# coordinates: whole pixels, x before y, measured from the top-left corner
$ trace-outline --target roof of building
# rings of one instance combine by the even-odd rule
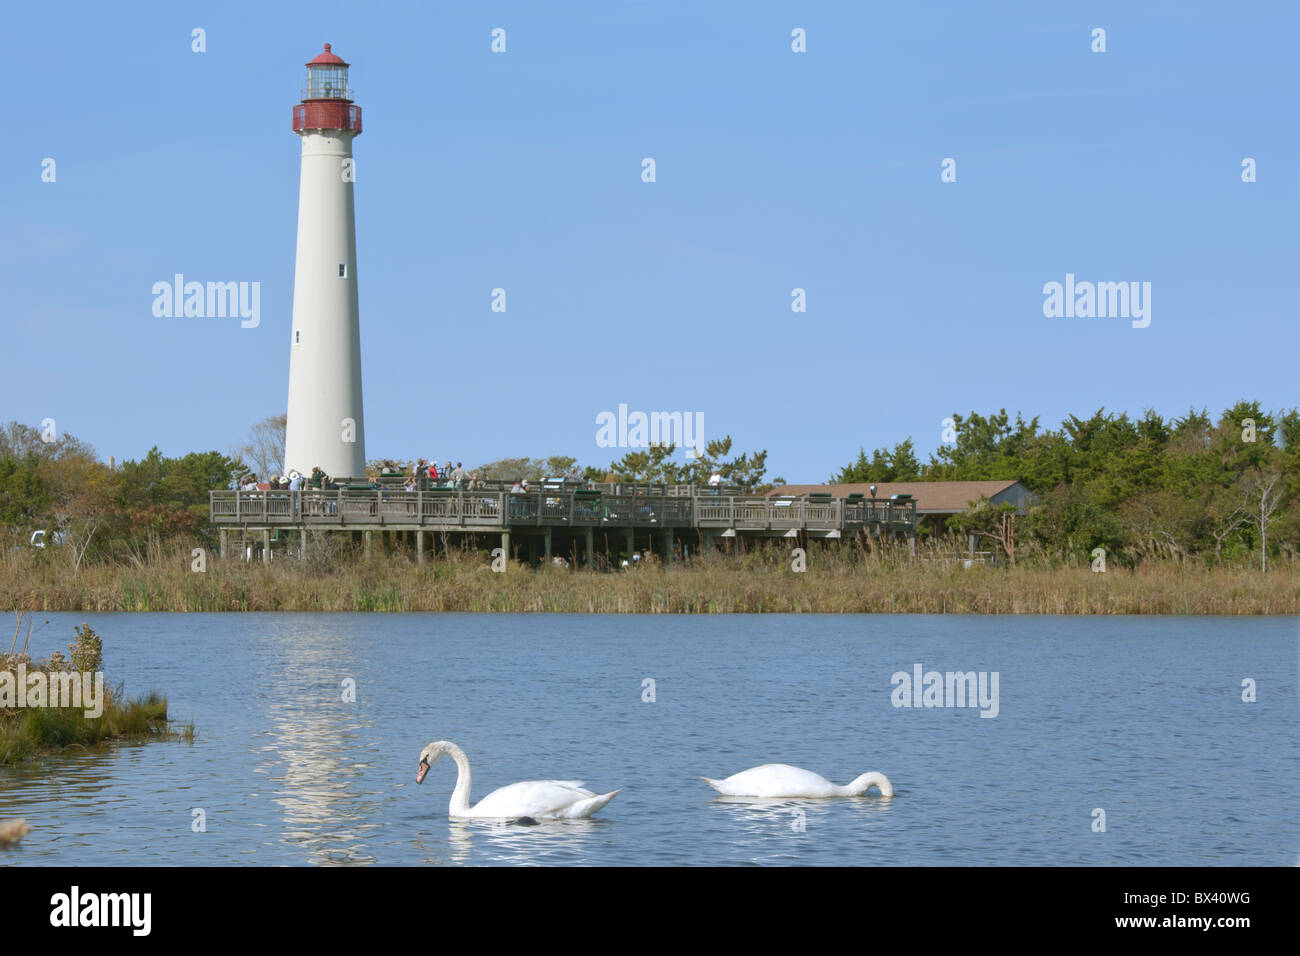
[[[918,513],[958,513],[966,511],[970,503],[982,497],[992,498],[1019,483],[1015,480],[983,480],[976,481],[876,482],[876,499],[886,499],[895,494],[910,494],[916,499]],[[780,486],[768,492],[768,496],[801,495],[818,492],[830,492],[836,499],[859,493],[871,498],[871,482],[835,484],[804,484]]]
[[[338,66],[347,67],[350,65],[331,52],[331,43],[324,43],[324,51],[306,64],[308,66]]]

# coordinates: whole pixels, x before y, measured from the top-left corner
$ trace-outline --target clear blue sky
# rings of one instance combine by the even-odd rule
[[[739,450],[769,449],[770,476],[819,481],[858,452],[913,436],[923,457],[939,444],[941,419],[953,412],[1022,410],[1055,427],[1068,412],[1221,409],[1246,396],[1274,410],[1300,401],[1299,5],[1289,2],[628,3],[124,4],[9,5],[3,55],[7,147],[0,156],[0,275],[5,293],[0,420],[55,421],[108,457],[231,448],[257,420],[285,410],[300,148],[289,122],[307,61],[328,40],[347,61],[366,129],[354,148],[368,456],[483,461],[514,455],[572,454],[585,464],[607,464],[611,451],[595,446],[597,413],[617,409],[703,411],[707,437],[731,433]],[[235,319],[155,319],[151,286],[179,271],[194,281],[260,281],[262,325],[244,330]],[[1042,285],[1070,272],[1082,280],[1151,282],[1152,325],[1139,330],[1125,320],[1044,318]],[[492,288],[507,289],[508,313],[490,312]],[[792,288],[807,289],[807,314],[791,313]],[[492,28],[507,30],[507,54],[490,52]],[[940,183],[943,158],[957,159],[957,183]],[[792,28],[806,29],[808,53],[791,53]],[[207,53],[191,53],[192,28],[206,29]],[[1242,158],[1256,159],[1258,182],[1241,182]],[[1090,51],[1093,27],[1106,29],[1107,53]],[[640,181],[645,156],[657,160],[657,183]],[[57,160],[57,182],[40,181],[44,157]]]

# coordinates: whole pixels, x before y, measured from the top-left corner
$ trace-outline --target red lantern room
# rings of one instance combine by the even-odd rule
[[[358,134],[362,131],[361,108],[351,102],[352,91],[348,87],[348,64],[331,51],[331,44],[325,43],[323,52],[307,63],[306,83],[301,92],[301,103],[293,107],[293,130],[298,133],[307,130],[324,130],[347,131]]]

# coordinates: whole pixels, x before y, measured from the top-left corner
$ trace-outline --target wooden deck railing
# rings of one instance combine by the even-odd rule
[[[409,491],[380,488],[291,491],[211,491],[210,518],[218,526],[262,527],[275,526],[416,528],[502,530],[518,527],[696,528],[762,532],[799,531],[850,531],[873,526],[902,531],[916,528],[915,501],[784,498],[709,493],[686,495],[665,489],[637,491],[619,485],[620,494],[586,489],[563,490],[551,488],[525,492],[442,489]]]

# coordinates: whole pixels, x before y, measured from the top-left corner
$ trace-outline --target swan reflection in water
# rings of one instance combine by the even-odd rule
[[[447,821],[450,862],[460,864],[556,865],[562,863],[579,863],[588,858],[587,849],[605,827],[614,825],[611,821],[592,818],[534,821],[527,818],[514,822],[494,822],[451,819]],[[431,863],[445,862],[436,858],[425,860]]]
[[[860,819],[864,825],[881,820],[893,810],[894,802],[888,799],[865,797],[842,799],[749,797],[720,795],[707,802],[709,808],[727,815],[753,834],[771,836],[774,827],[785,827],[795,832],[811,830],[818,821],[829,819],[833,815],[849,814]]]

